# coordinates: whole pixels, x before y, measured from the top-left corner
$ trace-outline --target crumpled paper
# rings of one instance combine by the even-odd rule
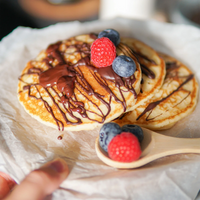
[[[84,33],[98,32],[106,28],[113,28],[119,31],[121,36],[129,36],[134,37],[144,42],[152,47],[156,50],[166,53],[178,59],[187,65],[194,73],[199,81],[200,77],[200,30],[194,27],[183,25],[176,25],[156,22],[154,21],[144,21],[119,18],[113,20],[88,22],[82,23],[78,22],[60,23],[40,30],[21,27],[17,28],[0,42],[0,170],[11,175],[18,183],[32,170],[39,167],[46,162],[56,157],[61,157],[69,164],[70,172],[69,176],[53,194],[45,199],[59,200],[70,199],[70,200],[85,199],[111,199],[164,200],[186,200],[195,198],[200,188],[200,155],[196,154],[183,154],[165,157],[137,169],[121,170],[110,167],[100,161],[96,154],[94,145],[99,129],[89,131],[69,132],[71,131],[59,132],[58,130],[45,126],[34,119],[27,114],[19,103],[17,97],[17,91],[18,77],[28,61],[35,58],[40,51],[44,49],[50,44],[60,40]],[[200,102],[193,113],[179,122],[172,128],[166,131],[160,132],[168,135],[182,137],[200,137]],[[58,135],[63,135],[63,140],[57,140]]]

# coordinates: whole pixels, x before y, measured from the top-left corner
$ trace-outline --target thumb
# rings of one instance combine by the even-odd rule
[[[50,194],[59,187],[59,186],[67,177],[69,173],[68,167],[65,161],[59,158],[57,159],[45,164],[45,165],[38,169],[33,171],[28,175],[25,178],[21,183],[20,185],[16,186],[12,192],[10,194],[5,200],[28,200],[26,199],[33,200],[40,200],[44,198],[46,196]]]

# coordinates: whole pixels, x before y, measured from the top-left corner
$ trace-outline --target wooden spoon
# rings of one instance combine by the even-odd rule
[[[160,134],[144,128],[143,127],[144,138],[141,144],[142,153],[139,159],[135,161],[129,163],[119,162],[112,160],[108,157],[108,153],[107,153],[100,147],[99,142],[99,138],[96,139],[95,146],[96,152],[99,158],[105,163],[110,166],[117,168],[136,168],[140,167],[157,159],[163,157],[170,155],[185,153],[200,153],[200,138],[179,138],[167,136]]]

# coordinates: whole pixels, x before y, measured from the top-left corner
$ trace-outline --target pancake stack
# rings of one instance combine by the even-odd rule
[[[114,73],[111,66],[101,68],[97,68],[92,65],[90,61],[90,46],[97,37],[95,34],[87,34],[85,35],[81,35],[49,45],[47,49],[41,52],[35,59],[28,62],[19,79],[18,90],[18,97],[19,101],[27,112],[34,118],[47,125],[62,130],[80,131],[81,130],[89,130],[115,119],[135,105],[140,89],[142,75],[139,63],[134,55],[132,57],[136,64],[136,71],[131,77],[123,78]]]
[[[107,122],[114,121],[121,125],[128,124],[137,124],[155,130],[160,130],[168,128],[172,126],[179,120],[186,116],[193,111],[197,103],[198,89],[197,81],[190,70],[187,67],[177,60],[164,54],[158,53],[153,49],[142,42],[132,38],[121,38],[121,42],[117,45],[117,55],[125,55],[131,57],[134,61],[136,65],[136,72],[130,77],[124,78],[119,76],[113,71],[112,66],[101,68],[96,68],[90,61],[90,49],[91,45],[98,37],[94,34],[87,34],[77,36],[49,45],[47,49],[42,51],[34,60],[29,61],[19,77],[18,90],[18,99],[28,114],[42,123],[62,131],[65,130],[75,131],[86,130],[91,130]]]

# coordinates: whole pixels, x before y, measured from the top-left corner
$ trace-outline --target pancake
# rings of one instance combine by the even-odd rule
[[[97,38],[95,34],[87,34],[85,35],[81,35],[49,45],[47,49],[42,51],[35,59],[28,62],[19,79],[18,88],[18,97],[19,101],[27,112],[34,118],[48,126],[56,128],[59,130],[69,130],[73,131],[90,130],[102,125],[102,123],[108,122],[116,118],[124,112],[134,106],[137,99],[137,95],[140,91],[141,80],[142,76],[140,66],[135,57],[131,57],[136,61],[136,71],[130,78],[123,78],[114,73],[111,66],[102,68],[95,68],[90,62],[90,47],[93,41]]]
[[[122,38],[121,40],[121,44],[118,45],[118,50],[119,50],[125,54],[129,55],[133,54],[137,57],[138,61],[140,64],[142,72],[142,78],[141,91],[137,98],[137,102],[134,106],[129,109],[133,110],[137,107],[142,104],[153,96],[161,87],[164,81],[165,76],[166,72],[165,68],[165,64],[164,60],[160,57],[156,51],[149,46],[142,42],[133,38]]]
[[[198,84],[191,70],[186,66],[182,63],[176,59],[164,54],[160,53],[160,56],[165,60],[166,64],[166,76],[163,84],[160,90],[149,100],[142,105],[136,108],[136,109],[121,116],[116,122],[121,125],[128,124],[136,124],[148,128],[152,130],[162,130],[170,128],[177,122],[191,113],[195,108],[197,103],[198,97]]]

